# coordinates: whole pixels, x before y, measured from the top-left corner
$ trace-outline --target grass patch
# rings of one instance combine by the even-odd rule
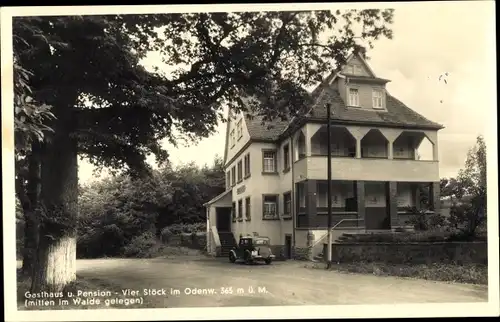
[[[465,241],[486,241],[486,234],[479,234],[472,239],[469,237],[464,236],[456,232],[450,231],[418,231],[416,232],[404,232],[394,233],[390,232],[386,233],[352,235],[349,239],[349,243],[401,243],[433,242]]]
[[[205,251],[201,250],[194,249],[182,246],[167,245],[163,244],[159,246],[155,257],[159,257],[166,258],[181,256],[203,256],[207,253]]]
[[[199,256],[204,254],[204,251],[196,249],[189,248],[184,246],[172,245],[165,244],[160,241],[155,241],[150,247],[146,249],[142,249],[133,256],[127,256],[125,257],[140,258],[167,258],[179,256]]]
[[[84,279],[78,276],[76,280],[67,287],[62,298],[47,298],[42,300],[53,300],[53,302],[45,301],[49,305],[43,304],[27,305],[25,293],[29,291],[31,284],[30,278],[25,277],[18,272],[17,281],[17,301],[19,310],[75,310],[98,309],[135,308],[150,308],[154,307],[150,301],[145,297],[138,297],[124,296],[122,292],[122,288],[118,286],[99,279]],[[109,296],[94,296],[81,297],[76,296],[78,290],[85,292],[98,292],[108,291],[112,294]],[[96,300],[94,304],[79,302],[77,301],[78,297],[81,300],[88,300],[92,298]],[[71,298],[68,295],[70,291],[73,295]],[[67,301],[67,305],[62,301]]]
[[[388,276],[414,278],[429,280],[475,284],[488,285],[487,265],[473,264],[458,265],[454,264],[443,264],[439,263],[431,264],[392,264],[368,262],[357,262],[355,263],[339,263],[333,264],[331,270],[350,273],[369,274],[379,276]],[[310,268],[324,269],[326,264],[324,263],[319,264],[315,263]]]

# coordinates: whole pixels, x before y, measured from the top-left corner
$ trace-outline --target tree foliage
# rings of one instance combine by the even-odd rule
[[[485,224],[487,218],[486,161],[486,146],[483,136],[478,136],[474,147],[469,150],[464,168],[460,170],[454,188],[454,194],[458,199],[454,201],[450,211],[450,223],[455,227],[461,230],[466,236],[473,237],[476,233],[478,228]]]
[[[78,238],[78,255],[82,257],[129,255],[139,251],[139,244],[149,242],[144,240],[145,236],[159,236],[164,227],[174,225],[181,226],[187,224],[204,222],[206,218],[203,204],[217,195],[224,190],[224,174],[221,169],[221,159],[217,157],[212,166],[198,167],[192,163],[175,168],[167,167],[153,171],[152,177],[136,178],[125,175],[109,178],[82,187],[79,203]],[[131,243],[137,246],[132,247]]]
[[[444,178],[440,180],[440,188],[441,196],[445,197],[449,197],[452,201],[457,198],[459,199],[463,197],[463,189],[461,185],[461,182],[459,181],[455,178]]]
[[[471,240],[479,237],[477,234],[479,228],[486,228],[485,225],[487,217],[486,164],[486,146],[483,136],[477,136],[475,146],[469,149],[465,163],[465,167],[460,170],[456,178],[442,178],[440,181],[440,193],[441,197],[450,198],[451,204],[450,211],[450,215],[446,217],[441,214],[435,214],[429,215],[427,208],[419,209],[411,207],[407,210],[414,215],[409,222],[418,230],[443,229],[452,230],[454,233],[453,238],[461,240]]]
[[[50,106],[34,101],[31,89],[28,84],[31,73],[22,67],[14,59],[14,120],[15,146],[18,157],[25,156],[31,149],[32,142],[39,142],[43,141],[45,132],[52,130],[46,125],[47,121],[56,117],[50,111]]]

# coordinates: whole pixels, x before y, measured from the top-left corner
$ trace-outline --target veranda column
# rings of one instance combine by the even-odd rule
[[[316,222],[317,208],[317,180],[307,180],[306,183],[306,211],[307,223],[308,227],[310,227],[314,226]]]
[[[386,183],[387,191],[388,198],[389,204],[387,205],[390,217],[390,222],[391,228],[394,228],[399,226],[400,225],[398,215],[397,189],[397,182],[392,181]]]
[[[433,182],[430,184],[429,195],[429,204],[431,208],[436,214],[440,214],[441,210],[440,191],[440,182]]]
[[[365,227],[366,227],[365,218],[365,183],[364,181],[357,181],[356,184],[356,191],[357,205],[358,219],[360,219],[359,224],[360,226]]]

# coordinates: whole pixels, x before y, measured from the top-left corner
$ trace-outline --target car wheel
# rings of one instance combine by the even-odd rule
[[[229,260],[231,263],[235,263],[236,259],[233,253],[230,253],[229,256]]]
[[[247,252],[245,258],[245,263],[248,264],[252,264],[253,261],[250,253]]]
[[[270,259],[266,259],[265,262],[265,264],[269,265],[270,263],[271,265],[272,260]]]

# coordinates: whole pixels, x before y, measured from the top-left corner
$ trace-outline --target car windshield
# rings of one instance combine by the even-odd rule
[[[256,239],[254,242],[255,245],[266,245],[268,244],[268,240],[266,239]]]

